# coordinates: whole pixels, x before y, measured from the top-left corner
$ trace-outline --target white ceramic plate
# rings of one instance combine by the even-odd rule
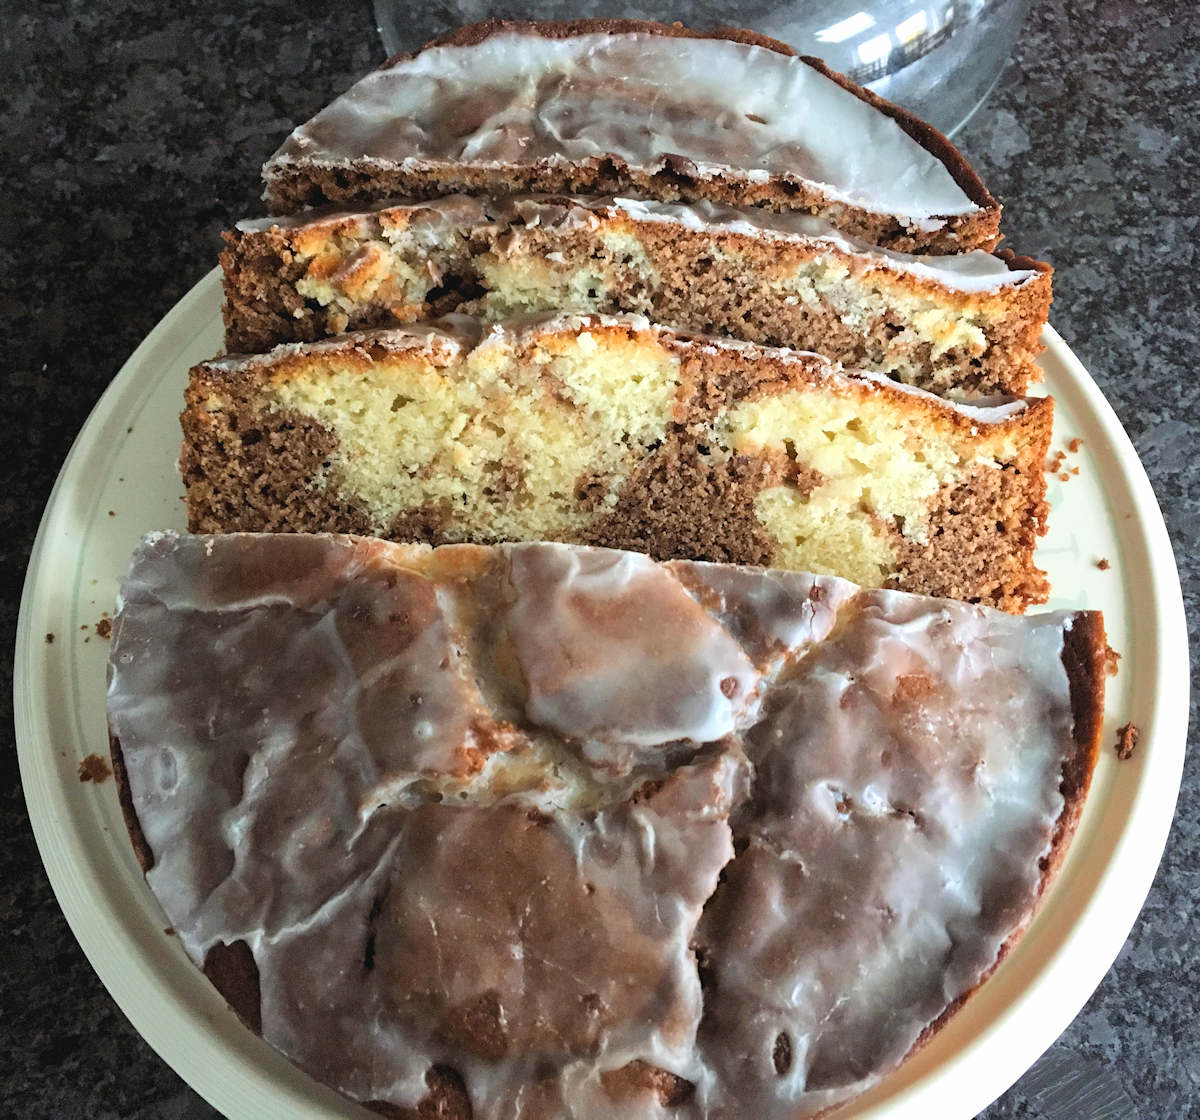
[[[106,757],[105,672],[107,644],[93,628],[111,608],[130,552],[144,531],[185,525],[176,461],[179,439],[178,418],[188,367],[215,354],[222,344],[217,270],[203,278],[150,334],[113,381],[78,436],[49,500],[28,570],[18,629],[14,688],[17,738],[25,795],[42,858],[66,918],[98,975],[141,1034],[182,1077],[231,1120],[366,1117],[364,1111],[315,1083],[242,1026],[164,928],[167,922],[142,879],[123,825],[113,782],[81,784],[77,767],[91,753]],[[1032,927],[992,978],[937,1038],[845,1115],[880,1120],[921,1115],[950,1119],[972,1117],[1016,1080],[1070,1023],[1114,960],[1145,898],[1162,852],[1177,795],[1185,749],[1189,671],[1181,592],[1166,529],[1136,452],[1094,382],[1056,333],[1046,330],[1045,386],[1058,400],[1054,448],[1084,441],[1064,465],[1080,474],[1050,481],[1051,530],[1038,552],[1056,590],[1051,607],[1103,609],[1111,643],[1122,655],[1120,673],[1110,681],[1103,751],[1081,824],[1064,867]],[[1144,731],[1135,758],[1121,764],[1114,755],[1115,728],[1131,719]]]

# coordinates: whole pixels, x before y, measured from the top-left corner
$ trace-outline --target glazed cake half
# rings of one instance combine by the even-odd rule
[[[691,558],[830,572],[869,586],[886,586],[988,603],[1013,612],[1045,599],[1046,583],[1032,556],[1046,519],[1044,467],[1054,408],[1047,398],[1015,399],[989,408],[955,404],[875,375],[846,372],[817,355],[673,332],[636,317],[570,316],[486,326],[458,315],[442,321],[276,348],[267,355],[213,360],[192,369],[183,416],[182,470],[192,531],[337,531],[439,543],[546,539],[635,549],[659,558]]]
[[[1091,612],[1012,617],[986,608],[858,587],[829,577],[680,562],[659,565],[638,554],[546,544],[430,549],[347,537],[153,534],[138,547],[122,589],[109,664],[108,709],[113,757],[127,823],[146,876],[183,948],[252,1028],[312,1076],[389,1117],[554,1120],[563,1116],[796,1120],[824,1113],[872,1086],[939,1030],[1015,945],[1061,862],[1083,805],[1099,743],[1105,673],[1103,620]]]
[[[227,348],[232,353],[261,352],[279,343],[315,340],[341,331],[389,326],[460,310],[494,318],[567,309],[642,314],[665,325],[816,352],[852,367],[871,369],[943,395],[1022,395],[1041,376],[1035,361],[1051,298],[1051,269],[1041,262],[978,250],[949,256],[915,256],[884,250],[843,235],[821,217],[702,202],[682,204],[620,198],[517,196],[494,200],[458,196],[421,203],[382,203],[362,213],[320,212],[243,222],[227,234],[223,265]]]
[[[262,169],[273,214],[329,203],[341,206],[397,197],[430,198],[458,192],[493,196],[530,191],[631,195],[668,201],[706,201],[817,213],[857,237],[894,248],[954,252],[996,245],[1000,207],[952,144],[925,123],[773,40],[733,28],[709,33],[632,20],[584,20],[560,23],[492,22],[468,26],[410,56],[400,55],[369,74],[290,136]]]

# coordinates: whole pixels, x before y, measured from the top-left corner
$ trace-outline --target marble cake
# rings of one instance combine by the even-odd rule
[[[146,876],[181,944],[251,1027],[311,1075],[386,1116],[481,1120],[572,1116],[805,1118],[823,1113],[869,1088],[939,1029],[1015,944],[1060,863],[1080,812],[1096,754],[1106,672],[1102,619],[1090,612],[1014,617],[982,607],[860,588],[834,578],[678,561],[659,565],[638,554],[546,544],[430,549],[339,536],[161,534],[141,542],[122,588],[109,664],[108,717],[123,807]]]
[[[953,403],[874,374],[846,372],[817,355],[671,331],[639,317],[558,316],[487,325],[464,316],[274,349],[265,356],[219,358],[192,369],[183,418],[182,470],[192,531],[333,531],[438,543],[547,539],[633,549],[662,559],[686,558],[828,572],[856,582],[982,602],[1015,612],[1045,599],[1048,587],[1032,556],[1046,516],[1044,467],[1054,407],[1048,398],[1013,399],[987,407]]]
[[[607,313],[637,313],[668,326],[816,352],[854,368],[870,369],[945,396],[1022,395],[1040,374],[1036,361],[1051,299],[1051,268],[1039,261],[979,250],[946,256],[910,255],[871,246],[810,215],[700,202],[683,204],[624,198],[529,196],[489,199],[459,195],[421,203],[387,202],[357,213],[323,211],[243,222],[223,236],[226,345],[231,353],[261,352],[283,342],[310,341],[344,331],[390,326],[458,310],[492,319],[569,309]]]

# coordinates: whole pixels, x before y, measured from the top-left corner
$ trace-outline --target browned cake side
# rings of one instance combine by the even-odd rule
[[[709,200],[732,205],[754,205],[777,211],[794,210],[829,213],[844,228],[869,241],[903,251],[951,253],[974,248],[992,248],[999,242],[1000,205],[954,145],[941,133],[907,111],[854,84],[815,58],[804,56],[802,60],[890,118],[945,166],[956,183],[980,209],[970,214],[951,216],[940,230],[924,233],[892,216],[833,201],[801,182],[776,178],[760,183],[730,182],[718,177],[700,175],[686,159],[674,160],[653,175],[611,159],[556,165],[544,163],[504,171],[466,165],[451,172],[377,165],[368,160],[337,167],[276,167],[268,177],[266,197],[274,214],[289,214],[320,204],[355,205],[392,197],[427,199],[453,193],[497,195],[528,192],[600,194],[629,193],[665,201]],[[795,57],[788,45],[744,29],[729,27],[700,32],[680,25],[628,19],[586,19],[567,21],[522,21],[490,20],[468,25],[424,46],[471,46],[501,32],[563,39],[586,34],[636,34],[743,42]],[[399,54],[381,65],[381,69],[413,55]]]

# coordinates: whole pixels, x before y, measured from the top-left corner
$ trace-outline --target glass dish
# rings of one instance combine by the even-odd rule
[[[462,24],[489,18],[528,19],[568,19],[594,15],[675,21],[700,29],[736,24],[782,40],[801,53],[816,55],[858,83],[907,108],[949,136],[956,132],[982,103],[994,85],[1018,37],[1032,0],[945,0],[935,3],[907,0],[827,0],[785,3],[754,1],[737,5],[701,0],[687,3],[669,0],[657,7],[629,2],[598,6],[554,0],[516,0],[485,4],[478,0],[443,0],[420,9],[397,0],[374,0],[375,20],[387,54],[413,50],[434,37]]]

